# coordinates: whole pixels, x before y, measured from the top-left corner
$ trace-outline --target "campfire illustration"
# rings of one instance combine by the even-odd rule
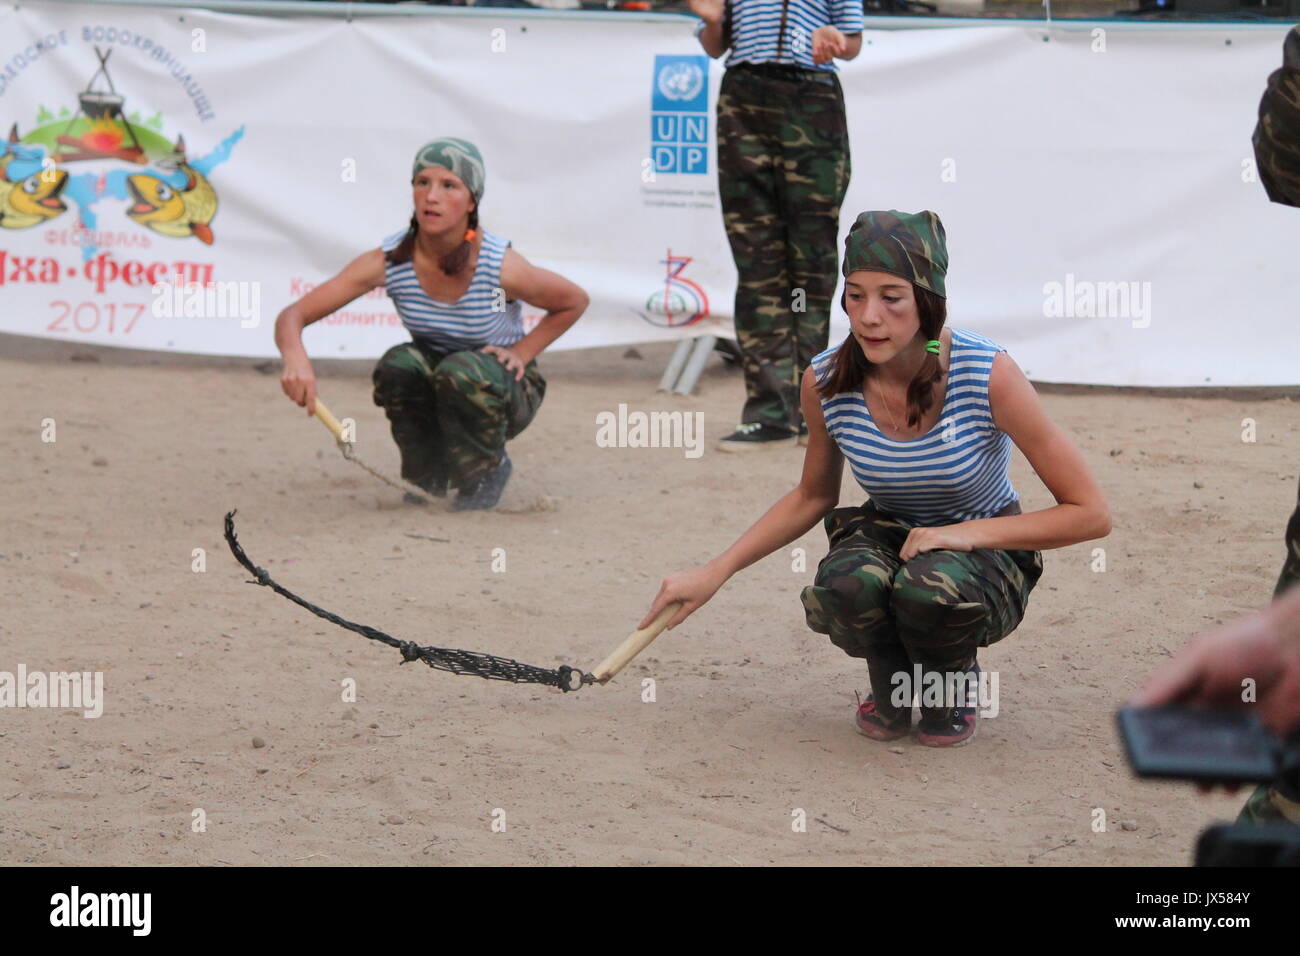
[[[105,53],[95,46],[99,68],[79,96],[79,108],[58,136],[55,157],[58,162],[63,163],[89,159],[112,158],[143,165],[147,163],[145,152],[123,110],[124,97],[116,91],[108,71],[107,62],[113,51],[110,47]],[[95,90],[95,84],[102,77],[108,90]],[[79,135],[73,135],[74,127],[78,129]]]

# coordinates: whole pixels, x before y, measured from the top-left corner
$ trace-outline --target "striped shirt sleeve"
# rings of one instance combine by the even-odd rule
[[[845,33],[860,33],[864,28],[864,22],[863,5],[861,0],[830,0],[831,10],[831,23]]]

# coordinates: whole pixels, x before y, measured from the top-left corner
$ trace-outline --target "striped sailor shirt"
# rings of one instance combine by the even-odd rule
[[[846,34],[859,33],[864,29],[863,0],[789,0],[779,59],[777,55],[778,37],[782,13],[782,0],[726,0],[731,10],[731,35],[730,52],[725,62],[727,69],[738,63],[783,63],[829,72],[836,72],[834,61],[819,65],[812,61],[812,33],[822,26],[833,25]],[[696,29],[696,36],[705,28],[702,22]]]
[[[952,342],[943,409],[937,423],[928,433],[910,441],[887,438],[872,420],[861,388],[820,400],[827,429],[849,465],[855,478],[879,510],[894,515],[917,526],[933,526],[991,517],[1019,498],[1009,481],[1010,437],[995,426],[988,397],[988,382],[994,358],[1004,348],[986,337],[967,330],[952,328]],[[837,345],[817,355],[812,363],[819,382],[828,374]]]
[[[524,336],[521,304],[517,299],[502,303],[504,293],[499,292],[501,266],[509,241],[484,230],[474,275],[465,294],[456,303],[447,303],[432,299],[423,289],[410,261],[397,265],[385,264],[385,288],[403,324],[413,337],[447,351],[477,349],[487,345],[510,347]],[[404,231],[387,238],[382,247],[385,253],[396,247],[405,235]]]

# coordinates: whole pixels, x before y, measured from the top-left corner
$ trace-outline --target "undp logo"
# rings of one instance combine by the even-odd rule
[[[655,58],[652,92],[652,127],[651,150],[655,172],[700,175],[708,174],[708,58],[704,56],[660,55]]]

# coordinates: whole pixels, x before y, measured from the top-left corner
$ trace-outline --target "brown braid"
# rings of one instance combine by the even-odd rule
[[[418,220],[413,212],[406,234],[396,246],[385,255],[386,264],[398,265],[411,261],[418,232]],[[455,275],[463,271],[468,261],[473,245],[472,240],[465,239],[454,249],[440,258],[438,266],[445,275]],[[468,229],[477,233],[478,229],[477,207],[468,214]]]
[[[399,244],[385,254],[385,262],[390,265],[399,265],[410,261],[414,250],[414,245],[418,232],[418,220],[413,212],[407,232]]]
[[[440,258],[439,267],[445,275],[457,275],[464,270],[468,262],[473,246],[473,241],[467,237],[454,249]],[[477,233],[478,229],[477,205],[469,214],[468,221],[468,230]]]

